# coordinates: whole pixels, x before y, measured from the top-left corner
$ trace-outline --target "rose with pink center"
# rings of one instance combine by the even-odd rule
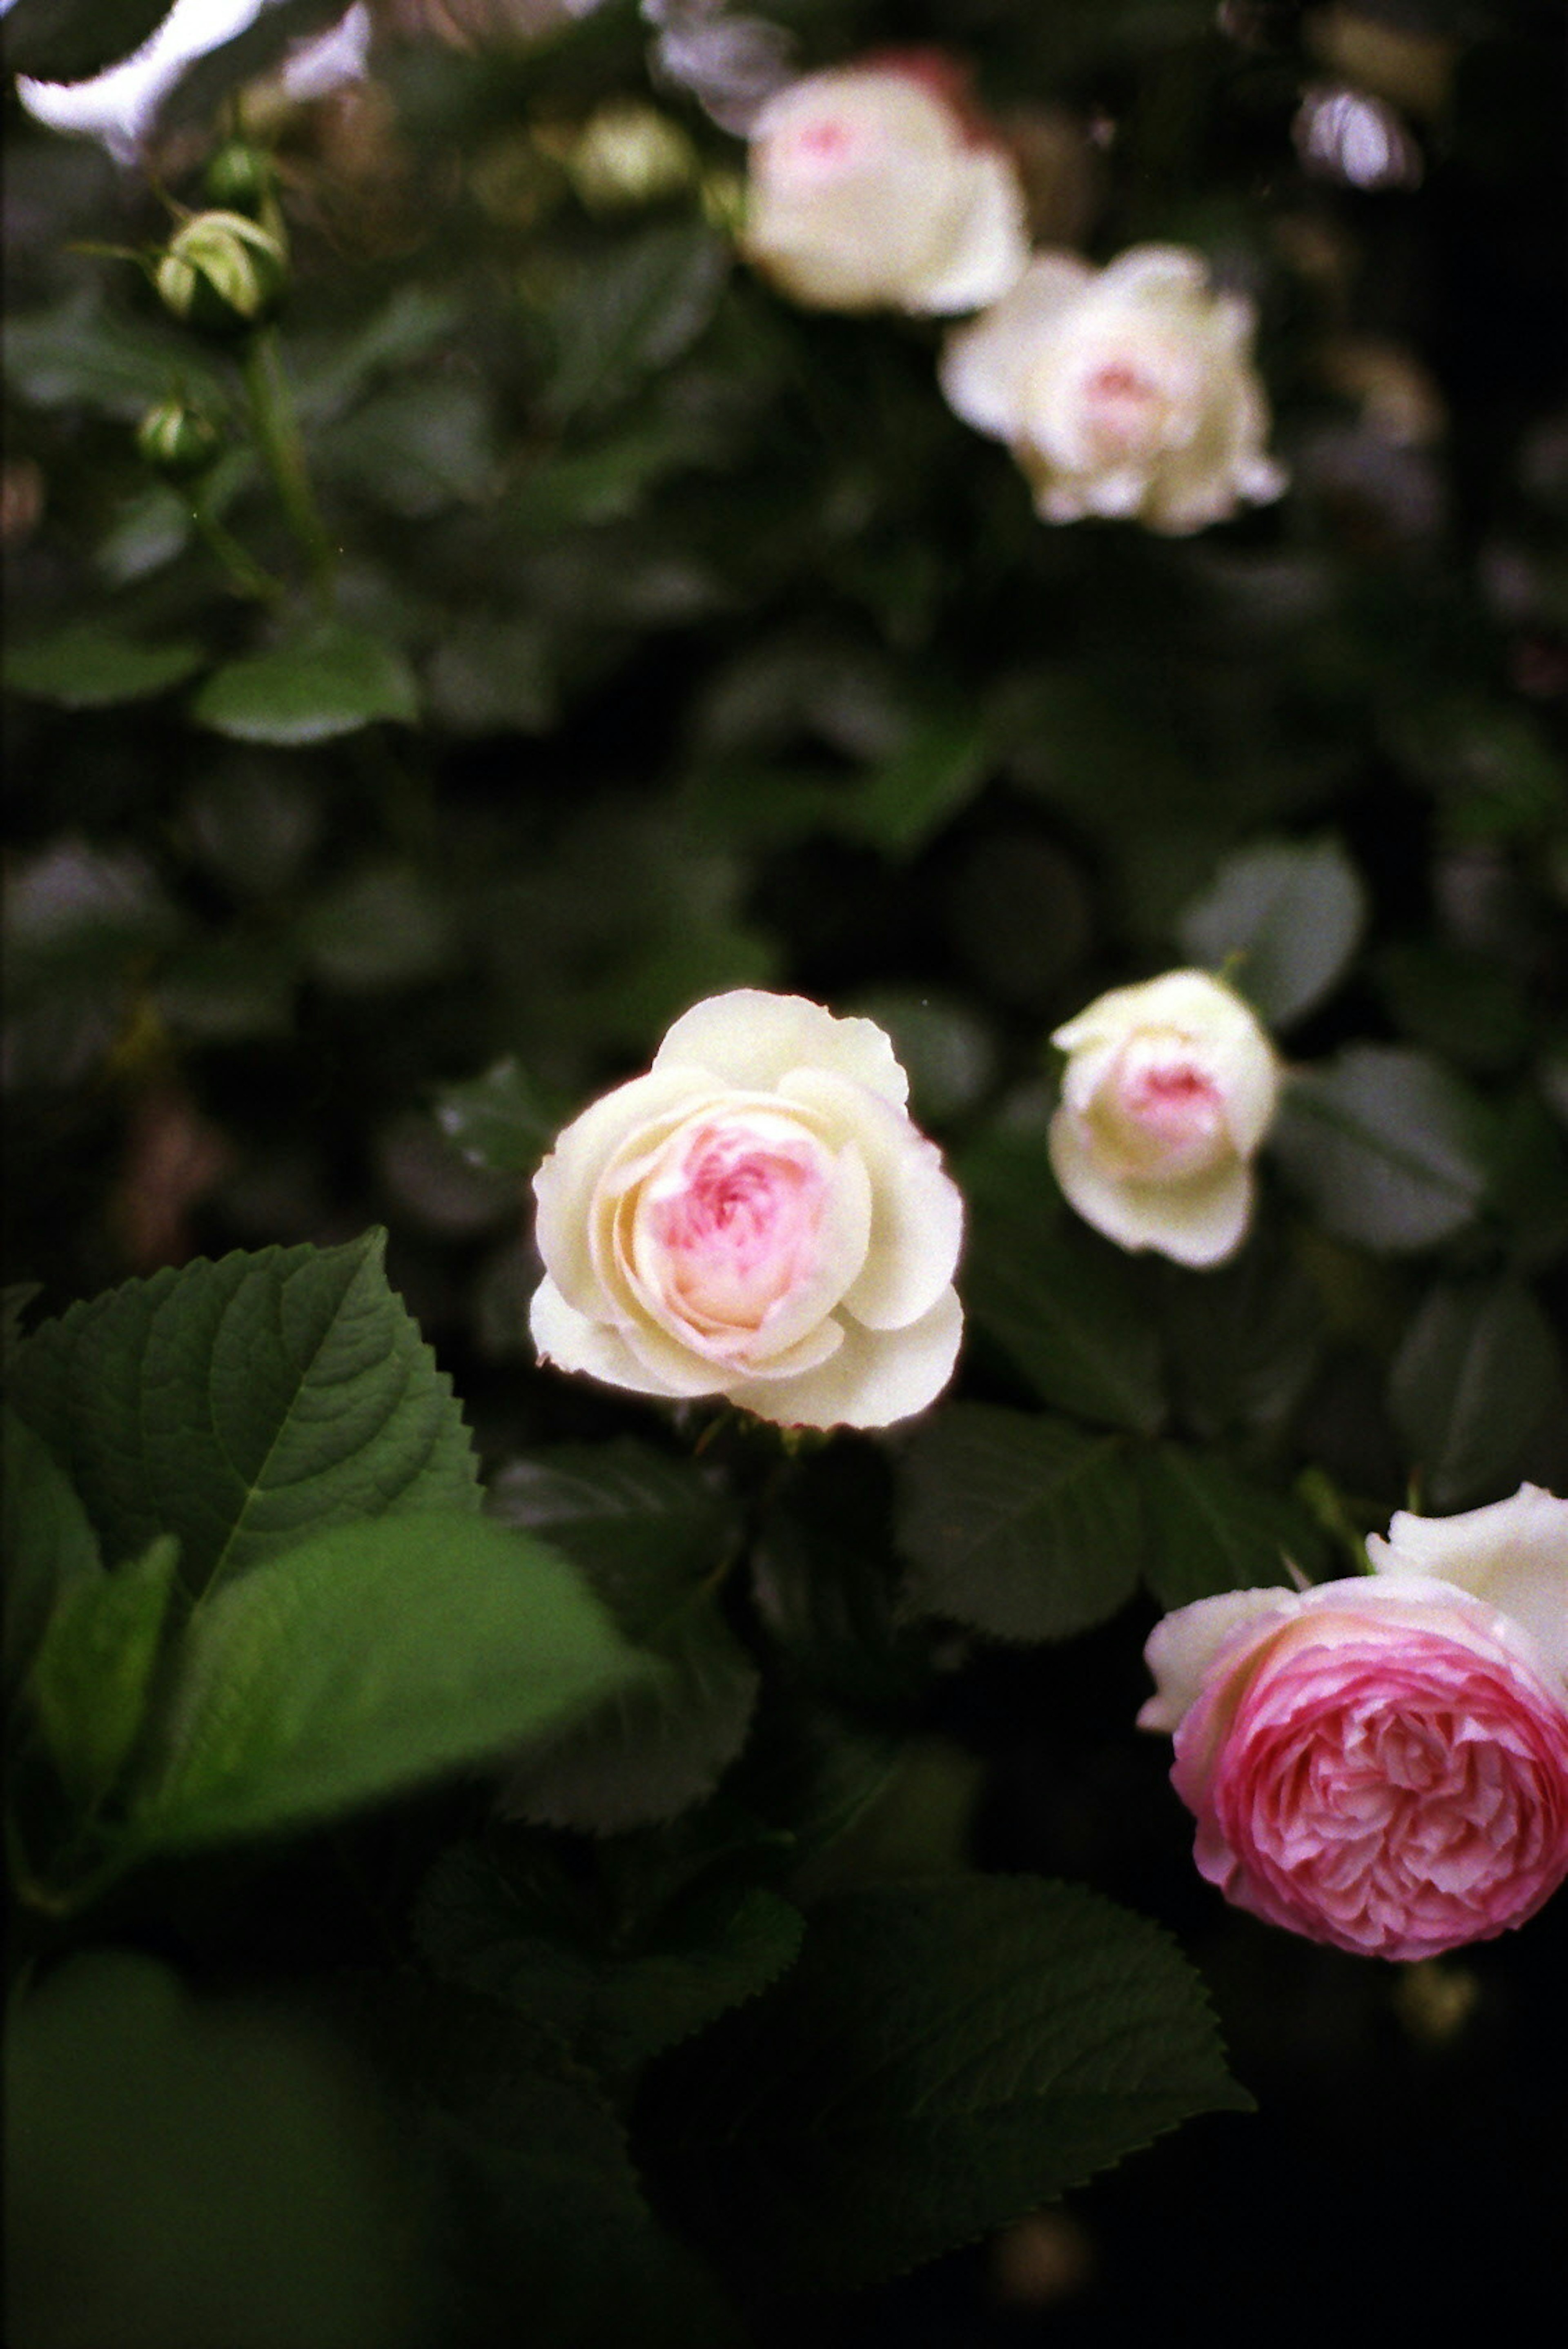
[[[1004,292],[1024,268],[1029,255],[1023,191],[1015,164],[964,101],[964,78],[948,60],[898,53],[800,78],[769,98],[752,125],[743,250],[747,258],[788,296],[813,306],[848,310],[893,308],[919,314],[953,313],[976,308]]]
[[[1281,494],[1284,474],[1263,452],[1269,414],[1250,356],[1254,316],[1245,299],[1212,289],[1202,257],[1178,246],[1134,247],[1100,272],[1064,252],[1043,251],[995,306],[950,338],[941,364],[941,386],[954,411],[973,428],[1007,442],[1032,485],[1039,514],[1055,523],[1094,516],[1133,517],[1164,534],[1185,534],[1231,515],[1240,502],[1263,502]]]
[[[1139,1723],[1174,1735],[1173,1784],[1197,1819],[1196,1864],[1237,1906],[1314,1939],[1365,1954],[1416,1960],[1493,1936],[1532,1917],[1568,1876],[1568,1503],[1527,1485],[1512,1501],[1444,1521],[1397,1516],[1388,1540],[1369,1543],[1375,1576],[1307,1589],[1235,1592],[1174,1611],[1155,1630],[1145,1651],[1158,1684]],[[1460,1579],[1440,1579],[1413,1564],[1409,1545],[1429,1533]],[[1502,1586],[1549,1629],[1546,1641],[1490,1596]]]
[[[1051,1123],[1050,1149],[1054,1171],[1068,1202],[1097,1228],[1127,1248],[1152,1248],[1189,1266],[1218,1264],[1239,1246],[1250,1217],[1252,1192],[1251,1160],[1274,1112],[1279,1071],[1272,1046],[1254,1016],[1230,988],[1205,972],[1179,970],[1139,986],[1111,990],[1055,1032],[1052,1040],[1067,1053],[1060,1106]]]
[[[842,1020],[801,999],[742,990],[700,1004],[674,1024],[649,1071],[594,1103],[562,1134],[536,1176],[537,1240],[546,1272],[531,1305],[531,1328],[543,1358],[623,1387],[666,1397],[722,1396],[780,1423],[881,1425],[926,1407],[951,1374],[962,1323],[952,1279],[961,1235],[962,1204],[935,1150],[907,1116],[907,1082],[884,1033],[867,1019]]]

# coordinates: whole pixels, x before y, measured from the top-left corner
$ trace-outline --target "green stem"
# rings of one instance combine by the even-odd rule
[[[304,445],[273,327],[259,327],[250,336],[244,354],[243,373],[257,441],[276,487],[290,524],[308,561],[319,606],[326,616],[332,611],[337,554],[321,519],[310,481]]]
[[[191,519],[201,538],[225,570],[236,593],[268,603],[277,601],[285,592],[283,584],[265,570],[208,509],[200,496],[192,493],[188,503]]]

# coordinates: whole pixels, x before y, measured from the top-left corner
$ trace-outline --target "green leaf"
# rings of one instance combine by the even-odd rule
[[[1111,1245],[1055,1216],[1056,1190],[1042,1151],[1033,1184],[1020,1164],[971,1190],[971,1229],[960,1281],[964,1300],[976,1323],[1002,1346],[1043,1402],[1088,1419],[1149,1433],[1164,1417],[1158,1340],[1143,1270]]]
[[[550,315],[556,346],[556,368],[544,394],[543,408],[556,424],[609,407],[637,389],[649,374],[667,367],[692,345],[713,316],[730,269],[728,243],[701,223],[660,223],[622,240],[587,266],[578,264]]]
[[[36,1654],[30,1683],[48,1746],[68,1789],[85,1808],[107,1795],[129,1758],[143,1726],[177,1573],[178,1544],[167,1537],[157,1539],[140,1557],[108,1574],[78,1578],[63,1589]]]
[[[1228,2076],[1200,1982],[1161,1930],[1085,1890],[1035,1880],[967,1878],[933,1888],[873,1888],[827,1901],[812,1916],[800,1961],[778,1987],[659,2066],[643,2106],[642,2147],[660,2166],[694,2231],[775,2290],[850,2285],[885,2277],[1010,2222],[1200,2110],[1246,2108],[1250,2101]]]
[[[1431,1514],[1445,1515],[1500,1495],[1529,1440],[1554,1400],[1561,1405],[1563,1365],[1552,1325],[1531,1292],[1516,1280],[1501,1279],[1435,1286],[1411,1322],[1393,1364],[1389,1392],[1393,1415],[1419,1481],[1421,1506]]]
[[[16,2000],[6,2023],[7,2336],[16,2343],[92,2344],[92,2349],[153,2349],[153,2344],[223,2344],[223,2349],[413,2349],[422,2284],[405,2181],[389,2155],[391,2119],[368,2080],[320,2031],[286,2016],[278,2000],[194,1999],[151,1957],[113,1949],[68,1957]]]
[[[1328,1232],[1372,1248],[1402,1251],[1423,1248],[1450,1236],[1473,1219],[1488,1185],[1485,1111],[1475,1096],[1439,1062],[1418,1051],[1376,1045],[1348,1046],[1332,1062],[1296,1072],[1286,1091],[1271,1143],[1293,1183]]]
[[[916,854],[980,790],[994,760],[988,727],[971,709],[934,712],[918,722],[908,740],[838,801],[843,823],[894,856]]]
[[[982,1404],[961,1402],[946,1407],[915,1429],[899,1459],[898,1541],[911,1566],[904,1598],[908,1611],[947,1617],[1000,1638],[1026,1640],[1055,1639],[1101,1622],[1117,1610],[1134,1588],[1139,1566],[1139,1513],[1124,1437],[1086,1433],[1062,1420]]]
[[[196,722],[234,740],[296,748],[342,736],[380,719],[414,723],[420,712],[414,678],[400,654],[371,632],[334,621],[259,654],[228,663],[213,672],[193,698],[191,713]]]
[[[192,338],[164,320],[129,319],[100,311],[97,292],[86,289],[47,311],[7,322],[3,355],[6,379],[21,399],[42,408],[85,409],[133,424],[151,403],[176,392],[210,411],[222,413],[226,404],[224,382],[192,346]]]
[[[306,1825],[462,1767],[486,1764],[524,1738],[649,1675],[653,1666],[628,1646],[576,1568],[538,1543],[483,1519],[452,1512],[407,1515],[326,1531],[218,1590],[190,1619],[163,1731],[165,1761],[132,1812],[131,1831],[147,1847],[184,1848]]]
[[[6,71],[50,82],[71,83],[88,80],[140,47],[168,15],[171,0],[16,0],[6,19],[5,38]]]
[[[1194,960],[1219,969],[1237,959],[1226,976],[1271,1026],[1282,1028],[1303,1017],[1331,992],[1355,955],[1367,918],[1366,891],[1359,874],[1337,840],[1325,838],[1313,843],[1270,842],[1255,844],[1225,860],[1207,890],[1184,908],[1176,926],[1181,947]]]
[[[628,1947],[621,1934],[588,1936],[550,1874],[550,1855],[533,1855],[533,1865],[503,1868],[483,1849],[469,1845],[445,1855],[422,1889],[416,1930],[422,1950],[444,1978],[494,1997],[560,2036],[575,2061],[608,2076],[622,2075],[697,2032],[769,1985],[796,1957],[805,1928],[799,1910],[770,1890],[754,1885],[703,1885],[671,1903]]]
[[[1174,1609],[1198,1599],[1238,1589],[1287,1585],[1293,1564],[1313,1578],[1323,1565],[1325,1551],[1322,1534],[1311,1516],[1293,1500],[1243,1479],[1218,1456],[1167,1442],[1138,1459],[1136,1476],[1145,1509],[1147,1540],[1145,1572],[1149,1586],[1165,1609]]]
[[[141,645],[99,624],[81,621],[11,647],[4,657],[4,681],[7,688],[69,709],[102,708],[152,698],[184,681],[205,664],[207,657],[200,646],[185,640],[161,645]]]
[[[1225,1265],[1199,1271],[1170,1264],[1160,1267],[1162,1315],[1175,1396],[1191,1432],[1208,1438],[1236,1429],[1278,1432],[1299,1402],[1321,1360],[1324,1339],[1322,1308],[1311,1278],[1288,1251],[1276,1226],[1261,1218],[1241,1252]]]
[[[350,992],[418,984],[452,965],[457,944],[447,902],[426,874],[411,864],[377,861],[360,868],[303,908],[298,924],[299,941],[317,974],[330,985]]]
[[[441,1088],[435,1098],[435,1116],[442,1133],[474,1165],[530,1176],[565,1124],[572,1104],[541,1088],[510,1054],[475,1079]]]
[[[547,1538],[580,1566],[628,1638],[662,1661],[667,1669],[645,1683],[617,1692],[607,1707],[524,1756],[502,1799],[510,1815],[605,1835],[672,1817],[710,1792],[745,1739],[759,1686],[757,1671],[719,1612],[714,1585],[738,1547],[740,1529],[733,1506],[692,1464],[671,1460],[630,1438],[601,1445],[564,1445],[512,1464],[494,1481],[490,1506],[502,1520]]]
[[[137,1554],[164,1529],[180,1538],[182,1578],[192,1596],[327,1527],[395,1510],[480,1507],[475,1463],[460,1409],[382,1269],[383,1233],[374,1232],[336,1249],[277,1248],[167,1270],[77,1305],[23,1340],[18,1358],[16,1405],[71,1475],[109,1557]]]
[[[56,1604],[77,1586],[97,1580],[102,1572],[99,1547],[82,1504],[45,1444],[8,1404],[0,1408],[0,1440],[3,1444],[4,1473],[0,1483],[5,1572],[5,1664],[7,1688],[14,1689],[27,1671]]]

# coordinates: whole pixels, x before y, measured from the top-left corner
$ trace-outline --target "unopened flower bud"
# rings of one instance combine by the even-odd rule
[[[613,212],[653,204],[682,191],[695,180],[699,158],[682,126],[652,107],[633,100],[603,106],[589,120],[566,155],[566,170],[581,202],[593,212]]]
[[[146,411],[138,427],[136,437],[138,450],[148,464],[171,480],[185,480],[202,472],[212,462],[222,446],[222,435],[211,418],[179,397],[170,397]]]
[[[218,148],[210,159],[203,175],[203,189],[210,202],[216,207],[242,212],[264,222],[273,199],[275,178],[271,161],[265,151],[244,140],[230,140]]]
[[[284,286],[287,254],[281,235],[231,210],[213,210],[190,218],[172,237],[156,269],[156,285],[161,300],[177,317],[215,331],[231,331],[261,324],[275,306]]]

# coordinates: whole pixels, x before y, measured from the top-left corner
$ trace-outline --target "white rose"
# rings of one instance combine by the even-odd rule
[[[1249,357],[1254,314],[1243,297],[1210,291],[1202,258],[1180,247],[1134,247],[1101,272],[1065,254],[1042,254],[998,305],[950,338],[940,365],[941,388],[958,416],[979,430],[1006,441],[1031,482],[1039,513],[1049,522],[1070,522],[1088,515],[1132,517],[1166,534],[1186,534],[1232,514],[1239,501],[1263,502],[1281,494],[1285,476],[1262,452],[1269,411]]]
[[[1053,1167],[1066,1199],[1086,1221],[1128,1250],[1152,1249],[1194,1268],[1215,1265],[1232,1254],[1245,1233],[1253,1196],[1251,1160],[1270,1123],[1278,1100],[1279,1069],[1273,1048],[1253,1014],[1226,985],[1203,971],[1182,970],[1104,994],[1051,1039],[1070,1056],[1048,1139]]]
[[[992,301],[1015,281],[1029,258],[1023,189],[1011,157],[980,133],[942,88],[941,62],[913,58],[815,73],[783,88],[764,103],[753,126],[743,248],[749,259],[786,294],[808,305],[847,310],[889,307],[924,314],[960,312]]]
[[[909,1084],[885,1033],[867,1019],[839,1019],[802,998],[742,989],[701,1002],[674,1023],[648,1071],[593,1103],[564,1132],[536,1175],[537,1241],[547,1273],[532,1303],[531,1330],[543,1360],[640,1392],[667,1397],[721,1396],[782,1425],[879,1427],[924,1409],[950,1380],[961,1334],[961,1311],[952,1282],[963,1227],[961,1196],[905,1109]]]

